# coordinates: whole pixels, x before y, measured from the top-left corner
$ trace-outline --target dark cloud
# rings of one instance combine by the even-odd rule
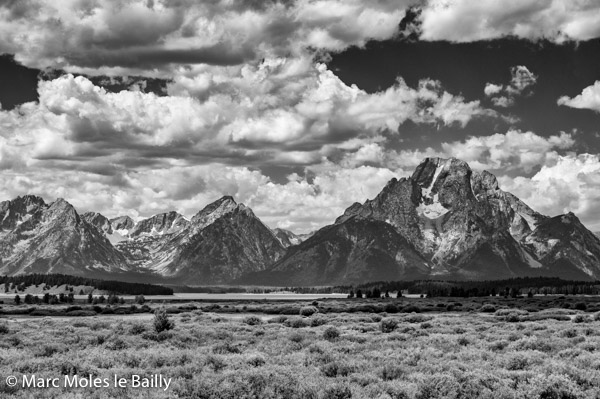
[[[158,47],[150,48],[144,47],[115,50],[95,49],[67,55],[66,59],[71,63],[78,66],[91,68],[108,67],[126,67],[148,69],[156,68],[171,64],[206,64],[224,66],[241,64],[246,61],[254,58],[255,54],[251,48],[242,48],[236,49],[224,44],[217,44],[212,46],[188,49],[166,49]]]

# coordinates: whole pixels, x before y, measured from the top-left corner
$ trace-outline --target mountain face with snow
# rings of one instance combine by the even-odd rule
[[[552,218],[537,213],[513,195],[501,190],[495,177],[491,173],[472,171],[468,164],[457,159],[428,158],[419,165],[411,177],[391,180],[375,199],[351,205],[333,225],[325,227],[301,244],[290,248],[285,257],[264,272],[247,277],[244,281],[271,281],[275,284],[330,284],[357,283],[366,280],[392,280],[422,278],[453,279],[498,279],[521,276],[536,276],[545,275],[576,279],[600,279],[600,240],[585,228],[573,214],[562,215]]]
[[[473,171],[466,162],[455,159],[429,158],[424,160],[409,178],[392,179],[374,199],[351,205],[333,224],[306,235],[297,235],[282,229],[271,230],[260,221],[249,208],[226,196],[206,206],[190,219],[176,212],[162,213],[137,222],[127,216],[108,219],[99,213],[89,212],[81,215],[67,202],[60,199],[48,205],[39,197],[29,195],[0,203],[0,274],[53,273],[79,274],[193,285],[242,283],[247,284],[305,285],[350,284],[368,281],[414,279],[499,279],[522,276],[551,276],[581,280],[600,279],[600,238],[586,228],[573,213],[551,217],[539,214],[513,195],[501,189],[492,173]]]
[[[278,240],[285,249],[291,246],[300,244],[304,239],[299,235],[297,235],[290,231],[285,229],[278,228],[273,229],[273,233]]]
[[[188,221],[180,215],[173,212],[156,216],[137,223],[131,230],[127,239],[115,245],[136,268],[157,274],[172,282],[192,285],[207,284],[226,284],[249,272],[261,271],[283,256],[285,249],[271,231],[244,204],[237,204],[229,195],[206,206]]]
[[[97,227],[84,220],[69,203],[62,199],[46,205],[40,197],[27,196],[2,204],[4,215],[19,215],[3,226],[3,234],[0,238],[0,274],[10,275],[30,273],[59,273],[81,275],[102,275],[128,272],[128,268],[124,256],[112,246]],[[4,230],[4,226],[9,226],[9,230]]]
[[[244,204],[238,204],[230,197],[224,197],[205,207],[190,220],[175,212],[164,213],[136,222],[127,216],[109,219],[98,213],[90,212],[79,215],[69,203],[60,199],[48,205],[40,197],[27,196],[0,203],[0,273],[10,275],[29,273],[58,273],[132,278],[186,284],[226,284],[249,272],[261,271],[284,255],[285,249],[271,231]]]
[[[22,197],[18,197],[13,200],[0,202],[0,236],[9,232],[28,219],[38,210],[46,207],[46,205],[42,198],[31,195],[27,195]]]

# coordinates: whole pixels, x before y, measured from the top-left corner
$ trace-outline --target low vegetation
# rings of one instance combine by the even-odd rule
[[[412,299],[319,301],[317,305],[302,303],[213,303],[146,305],[149,312],[131,316],[97,315],[92,317],[66,318],[38,317],[1,321],[0,326],[0,376],[34,374],[45,378],[76,374],[110,378],[114,375],[159,374],[174,379],[169,389],[100,388],[96,389],[56,388],[41,390],[8,387],[0,380],[0,397],[93,398],[389,398],[595,398],[600,396],[600,381],[598,351],[600,347],[600,312],[594,298],[552,298],[458,300]],[[309,316],[301,315],[300,309],[313,305],[319,309]],[[388,313],[383,309],[392,302],[398,312]],[[24,306],[9,305],[0,310],[7,311]],[[586,303],[585,310],[575,309],[578,302]],[[420,312],[403,312],[409,307],[419,308]]]

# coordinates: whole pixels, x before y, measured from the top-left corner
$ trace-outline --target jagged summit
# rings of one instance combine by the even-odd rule
[[[124,232],[124,234],[128,234],[129,230],[130,230],[134,227],[135,223],[133,219],[131,217],[127,216],[122,216],[111,219],[110,220],[111,226],[116,230]]]
[[[86,212],[80,216],[87,222],[98,228],[102,233],[109,235],[113,233],[112,223],[103,215],[97,212]]]
[[[298,236],[284,229],[268,229],[245,204],[237,203],[232,196],[224,196],[205,206],[189,220],[175,211],[161,213],[137,222],[126,216],[109,219],[96,212],[88,212],[80,216],[72,205],[62,198],[48,204],[40,197],[29,195],[0,203],[0,273],[7,274],[57,272],[77,274],[126,272],[186,284],[229,284],[233,282],[264,284],[303,285],[348,284],[373,280],[436,279],[494,279],[521,276],[556,276],[573,279],[600,279],[600,239],[588,230],[573,213],[549,217],[536,212],[514,195],[503,191],[492,172],[472,170],[467,163],[455,158],[427,158],[420,163],[410,177],[392,178],[375,198],[349,206],[334,224],[307,235]]]
[[[175,232],[185,228],[188,226],[189,222],[184,216],[174,211],[162,213],[140,221],[131,228],[129,232],[129,236],[132,237],[138,236],[143,234],[150,235],[162,234]]]
[[[211,224],[217,219],[235,210],[240,208],[243,204],[238,205],[231,196],[225,196],[209,204],[192,217],[191,224],[197,229],[201,229],[206,227]]]
[[[338,284],[363,281],[382,265],[387,264],[387,269],[378,271],[379,279],[443,278],[456,279],[492,279],[531,275],[535,276],[544,275],[593,279],[600,279],[600,240],[585,228],[572,213],[551,218],[537,213],[515,196],[502,190],[495,176],[487,171],[473,171],[465,161],[454,158],[425,158],[410,177],[390,180],[376,197],[363,203],[354,203],[336,220],[334,225],[325,227],[293,250],[260,277],[264,279],[274,278],[280,284]],[[304,270],[311,274],[311,279],[303,275]]]

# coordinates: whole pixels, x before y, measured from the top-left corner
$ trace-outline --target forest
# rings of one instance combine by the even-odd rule
[[[9,287],[17,288],[21,291],[28,286],[44,284],[47,286],[58,286],[62,285],[77,286],[91,286],[98,290],[127,295],[173,295],[173,289],[168,287],[157,285],[141,283],[134,283],[86,278],[84,277],[59,274],[28,274],[30,275],[6,276],[0,276],[0,284],[5,284],[5,291],[10,292]]]

